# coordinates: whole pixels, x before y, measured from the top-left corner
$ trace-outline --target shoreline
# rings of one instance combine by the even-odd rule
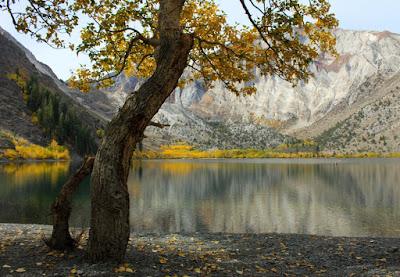
[[[400,276],[400,237],[396,238],[363,237],[357,238],[291,234],[241,234],[207,233],[168,234],[132,233],[129,243],[124,266],[109,263],[92,265],[85,261],[83,252],[88,234],[83,235],[83,240],[76,251],[63,253],[49,250],[43,243],[43,238],[50,236],[52,226],[44,225],[14,224],[0,223],[0,276],[56,276],[67,276],[73,272],[73,276],[169,276],[177,275],[200,276],[286,276],[305,275],[320,276]],[[77,236],[79,228],[72,233]],[[24,272],[16,273],[18,269]]]
[[[300,159],[305,160],[314,159],[319,160],[317,159],[324,160],[322,159],[329,160],[342,160],[349,159],[360,160],[383,159],[400,159],[400,154],[399,156],[396,152],[396,156],[391,156],[391,154],[386,155],[372,156],[360,156],[356,155],[352,156],[351,155],[347,156],[325,156],[327,157],[322,156],[296,157],[297,156],[289,157],[280,156],[274,157],[250,157],[252,156],[246,157],[192,157],[188,156],[182,157],[153,157],[149,158],[145,157],[134,157],[133,160],[191,160],[240,160],[244,159],[253,160],[262,159],[271,160],[278,159],[293,160]]]
[[[338,157],[334,156],[330,157],[203,157],[198,158],[194,157],[166,157],[144,158],[133,158],[133,161],[152,161],[175,160],[183,160],[194,161],[198,160],[203,161],[212,160],[231,160],[235,161],[246,160],[270,160],[274,161],[281,160],[291,161],[302,160],[312,160],[320,161],[324,160],[329,161],[358,160],[400,160],[400,157],[394,156],[384,156],[370,157],[362,157],[358,156],[350,157]],[[0,164],[5,163],[44,163],[53,163],[57,162],[68,163],[73,163],[80,162],[82,159],[70,159],[66,160],[64,159],[60,160],[54,159],[17,159],[9,160],[11,159],[0,158]]]
[[[38,163],[43,162],[47,163],[54,162],[61,162],[65,163],[68,162],[72,162],[72,160],[65,160],[47,159],[28,159],[30,160],[20,159],[14,160],[0,159],[0,163]]]

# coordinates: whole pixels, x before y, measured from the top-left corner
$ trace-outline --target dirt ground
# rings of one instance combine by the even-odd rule
[[[89,264],[84,257],[85,252],[86,234],[82,239],[79,248],[72,252],[60,252],[50,251],[43,242],[43,238],[50,235],[51,226],[34,225],[0,224],[0,276],[400,276],[400,238],[348,238],[285,234],[132,234],[127,252],[125,264]]]

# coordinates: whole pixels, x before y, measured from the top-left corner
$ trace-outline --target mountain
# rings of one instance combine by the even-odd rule
[[[318,141],[328,150],[338,150],[399,151],[399,139],[396,133],[400,134],[399,125],[392,122],[399,122],[400,114],[396,105],[399,94],[400,81],[398,77],[400,68],[400,35],[388,32],[354,31],[337,29],[336,32],[338,57],[322,56],[310,67],[315,76],[306,83],[302,82],[294,87],[289,83],[276,77],[265,77],[256,72],[255,84],[258,90],[255,95],[238,97],[225,89],[220,81],[214,87],[207,92],[199,81],[188,86],[183,91],[177,90],[164,105],[155,118],[172,126],[162,130],[153,128],[148,130],[148,135],[151,139],[180,140],[206,147],[212,147],[213,143],[219,148],[246,147],[263,148],[273,146],[294,137],[302,139],[313,139]],[[131,91],[139,84],[136,79],[131,80],[120,76],[107,95],[114,106],[119,108],[126,96],[126,91]],[[356,126],[348,123],[361,112],[365,114],[363,122]],[[389,106],[379,104],[382,98],[392,99]],[[387,138],[383,146],[373,142],[380,141],[381,135]],[[375,105],[375,113],[365,112],[370,105]],[[363,140],[365,132],[370,133],[368,141]],[[335,137],[327,138],[329,133],[335,133]],[[381,129],[373,128],[374,124],[379,124]],[[353,143],[348,145],[350,139]]]
[[[377,88],[373,90],[373,94],[356,103],[359,105],[353,105],[352,114],[345,119],[340,121],[332,128],[327,130],[318,137],[319,141],[328,149],[345,152],[346,151],[369,152],[400,152],[400,74],[397,74],[385,81]],[[350,107],[346,110],[349,114]],[[328,115],[331,119],[333,116]]]
[[[75,96],[78,92],[70,90],[59,80],[49,67],[36,60],[32,53],[19,43],[9,34],[0,27],[0,132],[10,132],[33,143],[41,145],[47,145],[53,137],[61,143],[69,145],[81,155],[95,151],[96,145],[99,140],[96,135],[96,131],[104,127],[106,120],[80,103]],[[10,144],[3,137],[0,142],[0,148],[7,148]]]
[[[337,30],[335,34],[337,39],[337,49],[340,55],[336,58],[328,57],[323,55],[310,67],[315,76],[307,83],[301,83],[295,88],[289,83],[275,77],[265,77],[258,74],[255,81],[258,92],[252,96],[239,98],[227,92],[219,82],[214,89],[207,92],[200,100],[193,103],[191,94],[193,90],[198,91],[192,87],[183,92],[184,101],[200,112],[210,114],[232,118],[243,118],[248,121],[254,121],[254,118],[258,118],[280,122],[285,133],[293,134],[307,128],[331,112],[340,105],[352,106],[359,99],[365,97],[370,84],[374,86],[394,75],[400,68],[400,36],[386,32],[381,33],[373,32],[364,32]],[[319,135],[316,131],[312,136]]]
[[[216,82],[212,89],[206,90],[199,79],[182,90],[177,89],[166,102],[154,119],[170,126],[163,129],[148,127],[146,131],[145,148],[157,148],[159,145],[183,141],[203,149],[210,148],[266,148],[301,139],[311,139],[317,141],[325,151],[378,151],[387,152],[400,151],[399,129],[400,115],[398,104],[400,92],[400,35],[388,32],[352,31],[337,29],[335,33],[337,40],[338,57],[322,55],[310,68],[314,75],[307,83],[302,82],[295,86],[276,77],[265,77],[256,72],[255,83],[258,91],[255,95],[238,97],[226,90],[220,82]],[[79,112],[85,112],[78,118],[90,118],[86,123],[92,131],[102,128],[122,105],[128,93],[132,93],[141,84],[140,80],[122,75],[117,77],[113,86],[104,90],[94,90],[88,94],[69,89],[64,83],[58,80],[50,68],[38,62],[29,51],[9,37],[25,54],[25,59],[10,59],[7,64],[28,64],[60,94],[78,108]],[[32,130],[32,135],[37,128],[25,120]],[[19,99],[18,103],[17,107],[24,107]],[[0,114],[3,118],[7,111],[3,110]]]

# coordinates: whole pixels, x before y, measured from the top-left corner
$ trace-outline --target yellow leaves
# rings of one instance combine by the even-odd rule
[[[38,145],[31,144],[25,145],[16,145],[15,150],[11,149],[7,149],[4,153],[4,157],[12,160],[17,159],[39,160],[44,159],[67,160],[71,159],[70,158],[68,149],[58,145],[54,145],[54,142],[52,147],[52,145],[47,147],[43,147]]]
[[[263,75],[276,75],[295,84],[302,79],[308,79],[311,75],[309,71],[309,65],[318,55],[321,50],[334,54],[335,39],[331,32],[337,25],[337,21],[329,11],[329,3],[325,1],[313,1],[303,4],[299,1],[272,1],[262,13],[256,13],[251,16],[258,25],[250,27],[237,24],[229,24],[225,12],[212,0],[190,0],[185,2],[180,20],[185,33],[193,35],[195,42],[189,56],[189,66],[193,69],[192,76],[186,76],[179,81],[180,88],[194,79],[202,79],[207,87],[211,87],[214,81],[221,80],[225,87],[237,94],[248,95],[255,93],[256,89],[251,83],[254,78],[254,68],[258,67]],[[92,67],[79,69],[73,78],[68,81],[71,86],[86,92],[90,90],[93,83],[100,88],[112,85],[109,77],[122,72],[127,75],[145,79],[151,75],[156,67],[157,48],[146,43],[150,38],[158,39],[160,35],[157,29],[159,1],[155,0],[141,1],[108,1],[102,2],[79,0],[72,5],[72,10],[86,15],[94,19],[86,24],[81,33],[81,43],[77,47],[70,45],[78,52],[84,52],[90,56]],[[50,37],[57,28],[52,27],[50,31]],[[138,30],[132,29],[134,25]]]
[[[125,263],[116,268],[114,268],[114,272],[117,273],[134,273],[137,271],[134,268],[130,267],[131,266],[127,263]]]
[[[389,158],[400,157],[400,153],[393,153],[387,154],[362,152],[360,153],[345,153],[323,152],[317,151],[319,145],[310,140],[306,140],[300,143],[290,144],[283,144],[271,149],[224,149],[200,150],[196,149],[192,146],[182,143],[171,145],[167,145],[161,146],[159,151],[135,151],[133,155],[133,159],[182,159],[186,158],[193,159],[226,158],[304,158],[373,158],[384,157]],[[165,170],[172,171],[177,174],[184,174],[191,171],[193,168],[193,164],[176,163],[165,165]],[[284,243],[280,246],[284,247]]]
[[[47,256],[51,256],[60,258],[65,256],[64,252],[54,250],[52,251],[51,251],[46,254]]]
[[[162,264],[167,264],[168,260],[169,259],[163,257],[159,259],[159,263]]]
[[[258,265],[254,266],[256,267],[256,271],[260,273],[263,273],[268,272],[268,269],[262,267]]]
[[[77,267],[75,266],[70,270],[69,277],[72,277],[79,276],[81,272],[77,270],[79,269],[75,268]]]
[[[301,79],[307,79],[311,76],[308,66],[318,55],[319,51],[324,51],[334,53],[335,38],[330,31],[338,25],[335,20],[329,13],[329,4],[316,2],[311,4],[313,9],[294,1],[285,4],[278,2],[273,3],[276,7],[269,12],[265,11],[263,19],[256,28],[249,28],[242,26],[232,26],[226,23],[226,16],[214,3],[206,1],[190,1],[185,7],[182,21],[188,32],[192,32],[195,37],[195,45],[191,53],[191,66],[196,69],[195,77],[204,79],[208,87],[212,81],[222,80],[225,87],[237,94],[249,95],[255,92],[255,88],[249,83],[254,77],[254,68],[258,67],[264,75],[276,75],[295,84]],[[264,38],[262,43],[258,43],[260,37]]]
[[[70,159],[69,151],[65,147],[61,146],[53,139],[48,147],[43,147],[38,145],[32,144],[26,140],[22,138],[16,136],[10,133],[2,132],[1,134],[11,140],[15,147],[15,149],[6,149],[4,152],[3,157],[11,160],[20,159],[45,159],[66,160]]]
[[[195,267],[194,272],[200,274],[201,273],[201,269],[200,268],[196,268]]]
[[[34,114],[36,113],[32,114],[31,122],[35,125],[38,125],[39,121],[39,120],[36,114]]]
[[[83,68],[77,70],[76,75],[72,76],[67,82],[70,87],[79,89],[83,92],[89,92],[91,88],[91,80],[93,77],[89,69]]]

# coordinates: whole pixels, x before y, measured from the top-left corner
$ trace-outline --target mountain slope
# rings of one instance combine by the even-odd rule
[[[20,91],[20,89],[16,83],[8,78],[7,75],[16,71],[15,63],[18,61],[20,67],[33,71],[34,69],[29,61],[20,57],[21,53],[15,47],[15,45],[0,33],[0,129],[1,129],[13,132],[33,142],[34,143],[43,145],[49,142],[49,138],[47,138],[42,130],[39,126],[33,124],[31,120],[30,112],[23,99],[23,95]]]
[[[326,149],[345,152],[351,151],[366,152],[376,151],[381,152],[400,152],[400,74],[396,74],[395,76],[386,81],[375,91],[373,96],[361,106],[358,110],[354,110],[351,116],[340,122],[334,127],[323,133],[318,139],[325,147]]]
[[[268,147],[288,138],[279,136],[278,132],[303,139],[314,139],[356,113],[363,107],[385,95],[385,89],[390,79],[400,71],[400,35],[387,32],[349,31],[340,29],[335,32],[339,56],[335,58],[323,56],[310,67],[315,76],[307,83],[301,83],[295,88],[289,83],[275,77],[264,77],[257,72],[255,82],[258,92],[252,96],[238,97],[226,90],[220,82],[215,83],[214,88],[206,91],[199,81],[190,85],[183,90],[176,90],[155,118],[173,126],[164,130],[148,130],[148,137],[177,139],[210,147],[208,139],[215,140],[219,147],[245,147],[252,146],[258,148]],[[115,86],[109,90],[107,95],[110,101],[117,109],[126,97],[126,91],[133,91],[138,84],[137,80],[128,80],[121,75]],[[238,128],[233,132],[227,132],[227,136],[223,135],[225,127],[234,128],[234,126],[245,126],[250,132],[248,136],[242,137],[243,143],[238,140],[229,141],[229,137],[239,137],[244,128]],[[221,132],[211,127],[205,127],[216,122],[224,127]],[[256,139],[262,136],[266,137],[261,143]],[[369,149],[379,149],[372,145]],[[266,133],[260,132],[260,129],[264,129]],[[207,133],[215,134],[214,138]],[[225,143],[217,143],[224,139]]]
[[[255,118],[275,122],[280,122],[281,131],[290,134],[296,134],[301,130],[306,130],[315,123],[319,121],[337,108],[341,109],[352,106],[361,99],[374,94],[374,88],[387,79],[393,76],[400,68],[400,36],[387,32],[365,32],[338,30],[335,33],[337,40],[337,49],[340,55],[336,58],[322,56],[310,67],[315,76],[307,83],[301,83],[295,87],[288,83],[275,77],[265,77],[258,74],[255,82],[258,92],[251,96],[238,98],[230,93],[219,83],[205,94],[201,90],[191,87],[184,90],[178,97],[183,98],[183,104],[187,103],[187,107],[208,116],[215,116],[227,118],[235,118],[253,123]],[[200,96],[200,101],[193,101],[193,90]],[[324,131],[322,127],[317,132],[306,136],[315,136]]]
[[[265,77],[256,72],[255,82],[258,92],[252,96],[237,97],[225,89],[220,82],[215,83],[215,87],[206,91],[199,80],[182,90],[177,89],[166,102],[154,119],[170,126],[163,129],[149,127],[146,131],[145,148],[156,148],[160,145],[183,141],[202,148],[270,148],[285,142],[294,141],[293,137],[304,139],[318,139],[326,149],[334,151],[354,150],[379,151],[397,151],[399,139],[396,133],[400,133],[399,127],[395,122],[398,117],[397,107],[399,92],[397,86],[400,67],[400,36],[389,32],[377,32],[337,30],[335,34],[337,38],[338,57],[328,57],[323,55],[310,67],[315,76],[307,83],[301,83],[296,87],[276,77]],[[123,75],[118,77],[114,86],[102,91],[95,90],[88,94],[69,89],[64,83],[59,81],[48,67],[38,62],[29,51],[19,45],[27,59],[21,60],[14,58],[8,61],[8,67],[13,64],[32,64],[30,71],[40,74],[43,82],[76,106],[79,112],[79,118],[89,118],[87,125],[94,131],[102,127],[116,112],[122,105],[128,94],[134,92],[141,82],[135,78],[127,78]],[[13,114],[26,115],[23,123],[29,125],[30,134],[35,132],[29,121],[29,111],[20,111]],[[15,86],[12,91],[16,90],[15,85],[5,79],[3,87]],[[13,106],[24,108],[20,99]],[[13,92],[7,98],[20,96]],[[375,129],[374,124],[380,124],[381,130]],[[6,109],[0,113],[5,118]],[[371,133],[366,139],[365,132]],[[383,98],[390,102],[381,102]]]
[[[94,151],[95,145],[98,140],[95,135],[97,129],[105,127],[105,120],[82,105],[73,97],[63,89],[63,84],[56,77],[49,67],[37,61],[31,53],[6,32],[0,28],[0,129],[11,132],[34,143],[42,145],[48,144],[51,138],[55,137],[62,143],[66,143],[82,154]],[[65,126],[70,126],[68,131]]]

